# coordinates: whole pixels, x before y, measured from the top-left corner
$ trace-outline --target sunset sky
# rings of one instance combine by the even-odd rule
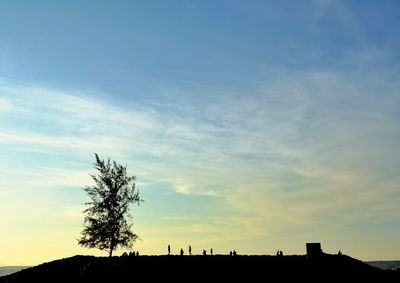
[[[127,165],[129,174],[137,176],[137,186],[145,203],[133,207],[134,230],[141,238],[133,248],[143,254],[165,254],[169,243],[174,254],[191,244],[194,254],[213,247],[214,253],[227,253],[234,249],[240,254],[275,254],[278,249],[287,254],[305,254],[305,242],[321,242],[324,251],[330,253],[342,252],[362,260],[400,260],[400,1],[342,1],[338,0],[282,1],[219,1],[28,1],[2,0],[0,6],[0,265],[32,265],[77,254],[108,255],[104,252],[78,246],[77,240],[83,227],[83,205],[89,199],[81,187],[94,184],[88,174],[93,173],[94,152]]]

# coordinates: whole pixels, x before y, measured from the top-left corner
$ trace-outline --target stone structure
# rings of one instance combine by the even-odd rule
[[[321,244],[319,243],[306,243],[307,259],[313,259],[321,257],[323,254],[323,252],[321,248]]]

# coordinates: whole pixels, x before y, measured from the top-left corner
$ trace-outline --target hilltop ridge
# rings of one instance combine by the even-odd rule
[[[306,255],[272,256],[248,256],[244,255],[232,256],[221,255],[207,256],[129,256],[113,257],[75,256],[41,264],[4,277],[0,277],[0,283],[39,282],[115,282],[115,280],[164,280],[176,282],[204,280],[213,282],[230,280],[265,281],[271,278],[278,278],[283,280],[292,279],[306,279],[313,282],[319,282],[322,278],[340,280],[355,278],[356,279],[373,279],[383,281],[400,278],[400,272],[383,270],[371,266],[361,261],[345,255],[332,255],[324,254],[321,258],[314,260],[307,259]]]

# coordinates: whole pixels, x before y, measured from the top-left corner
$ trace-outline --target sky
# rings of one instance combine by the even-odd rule
[[[173,254],[191,245],[194,254],[213,248],[214,253],[228,253],[234,249],[240,254],[275,254],[278,249],[287,254],[305,254],[305,242],[321,242],[324,251],[330,253],[341,252],[362,260],[381,260],[400,259],[400,1],[342,1],[338,0],[280,1],[177,1],[21,1],[2,0],[0,6],[0,187],[0,265],[32,265],[78,254],[108,255],[103,251],[80,247],[77,241],[83,228],[85,204],[89,199],[81,187],[94,184],[89,175],[96,172],[93,166],[95,152],[127,166],[129,175],[136,175],[138,188],[145,203],[132,207],[133,231],[141,237],[132,248],[143,254],[165,254],[169,243]]]

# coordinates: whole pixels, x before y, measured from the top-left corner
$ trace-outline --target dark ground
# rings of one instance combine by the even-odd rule
[[[0,278],[0,283],[11,282],[124,282],[150,281],[181,282],[199,281],[214,282],[218,281],[245,282],[266,282],[272,280],[278,280],[283,282],[295,280],[302,282],[332,282],[336,281],[347,282],[351,280],[358,282],[362,280],[369,282],[400,282],[400,271],[381,270],[345,255],[326,255],[314,260],[308,259],[304,256],[236,256],[214,255],[216,256],[163,256],[115,257],[111,258],[86,256],[76,256],[46,263]]]

